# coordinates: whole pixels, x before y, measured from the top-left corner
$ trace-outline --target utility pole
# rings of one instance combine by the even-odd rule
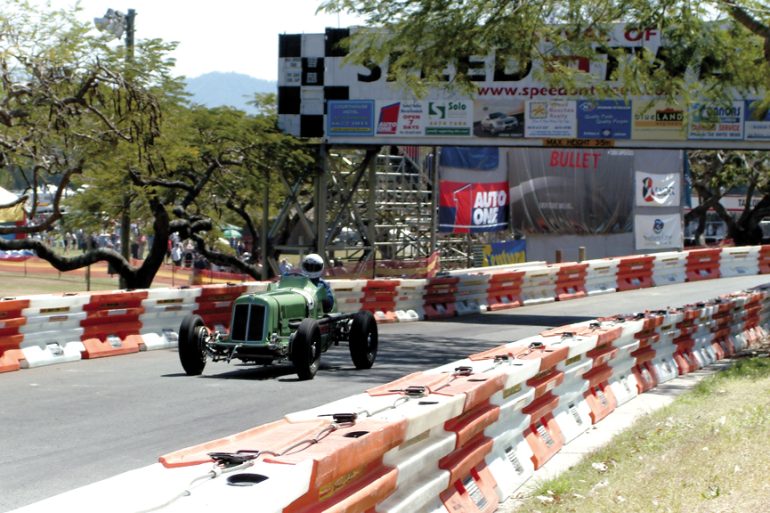
[[[103,18],[94,18],[94,24],[99,31],[107,32],[119,40],[125,32],[126,53],[125,58],[127,71],[134,60],[135,36],[135,21],[136,13],[135,9],[129,9],[125,15],[119,11],[108,9]],[[121,255],[129,262],[131,261],[130,244],[131,222],[131,183],[126,174],[122,202],[122,210],[120,218],[120,235]],[[119,287],[125,289],[127,285],[125,279],[121,277]]]
[[[131,237],[131,184],[127,174],[126,187],[123,192],[123,202],[120,222],[121,232],[121,255],[129,262],[131,262],[130,243]],[[126,50],[126,58],[127,68],[130,67],[134,60],[135,26],[135,19],[136,13],[134,9],[129,9],[125,17],[125,26],[126,34],[125,38]],[[120,288],[123,289],[127,288],[127,284],[124,278],[120,277]]]

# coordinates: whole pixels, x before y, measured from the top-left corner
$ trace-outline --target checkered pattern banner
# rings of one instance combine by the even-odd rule
[[[349,87],[345,85],[334,85],[334,76],[327,76],[326,69],[334,65],[339,66],[346,53],[339,43],[351,34],[349,29],[327,29],[324,34],[288,34],[279,36],[279,62],[278,103],[279,127],[287,133],[300,137],[324,137],[324,118],[328,100],[349,100]]]

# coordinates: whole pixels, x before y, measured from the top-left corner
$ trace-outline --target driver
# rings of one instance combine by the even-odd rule
[[[300,266],[302,275],[308,278],[313,283],[319,287],[324,287],[326,293],[322,303],[324,313],[331,311],[334,305],[334,298],[332,289],[328,282],[322,278],[324,267],[324,260],[319,254],[309,254],[303,258]]]

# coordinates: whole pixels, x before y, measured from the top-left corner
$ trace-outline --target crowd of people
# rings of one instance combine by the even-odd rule
[[[92,248],[108,248],[121,252],[120,231],[97,233],[88,233],[81,229],[71,231],[61,232],[52,231],[42,234],[35,234],[30,237],[44,242],[53,248],[62,250],[66,253],[72,251],[79,251],[84,252]],[[132,230],[130,251],[132,258],[139,259],[143,258],[148,248],[152,243],[152,236],[141,234],[136,230]]]
[[[44,242],[51,247],[57,250],[62,250],[65,254],[78,251],[85,252],[93,248],[109,248],[122,254],[120,229],[117,227],[111,231],[89,233],[81,229],[66,231],[50,231],[45,233],[32,235],[31,237]],[[197,250],[192,240],[181,240],[177,233],[172,233],[169,238],[165,262],[175,266],[201,270],[206,269],[217,271],[232,272],[232,269],[220,267],[212,264],[201,254]],[[130,240],[130,257],[139,260],[145,258],[153,241],[152,235],[146,235],[140,232],[136,225],[132,225]],[[245,261],[249,261],[251,257],[242,238],[230,238],[228,243],[238,257]],[[284,259],[281,263],[281,274],[288,272],[293,267]]]

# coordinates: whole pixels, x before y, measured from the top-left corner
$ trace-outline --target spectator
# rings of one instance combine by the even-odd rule
[[[180,266],[182,262],[182,247],[181,243],[176,243],[171,250],[171,257],[173,265]]]
[[[288,262],[284,257],[280,262],[279,267],[280,274],[283,275],[290,273],[293,269],[293,268],[292,264]]]
[[[139,259],[139,244],[135,237],[133,238],[130,244],[130,252],[133,259]]]
[[[193,265],[195,269],[200,270],[207,269],[208,267],[208,262],[206,258],[202,255],[197,254],[194,260],[194,264]]]

